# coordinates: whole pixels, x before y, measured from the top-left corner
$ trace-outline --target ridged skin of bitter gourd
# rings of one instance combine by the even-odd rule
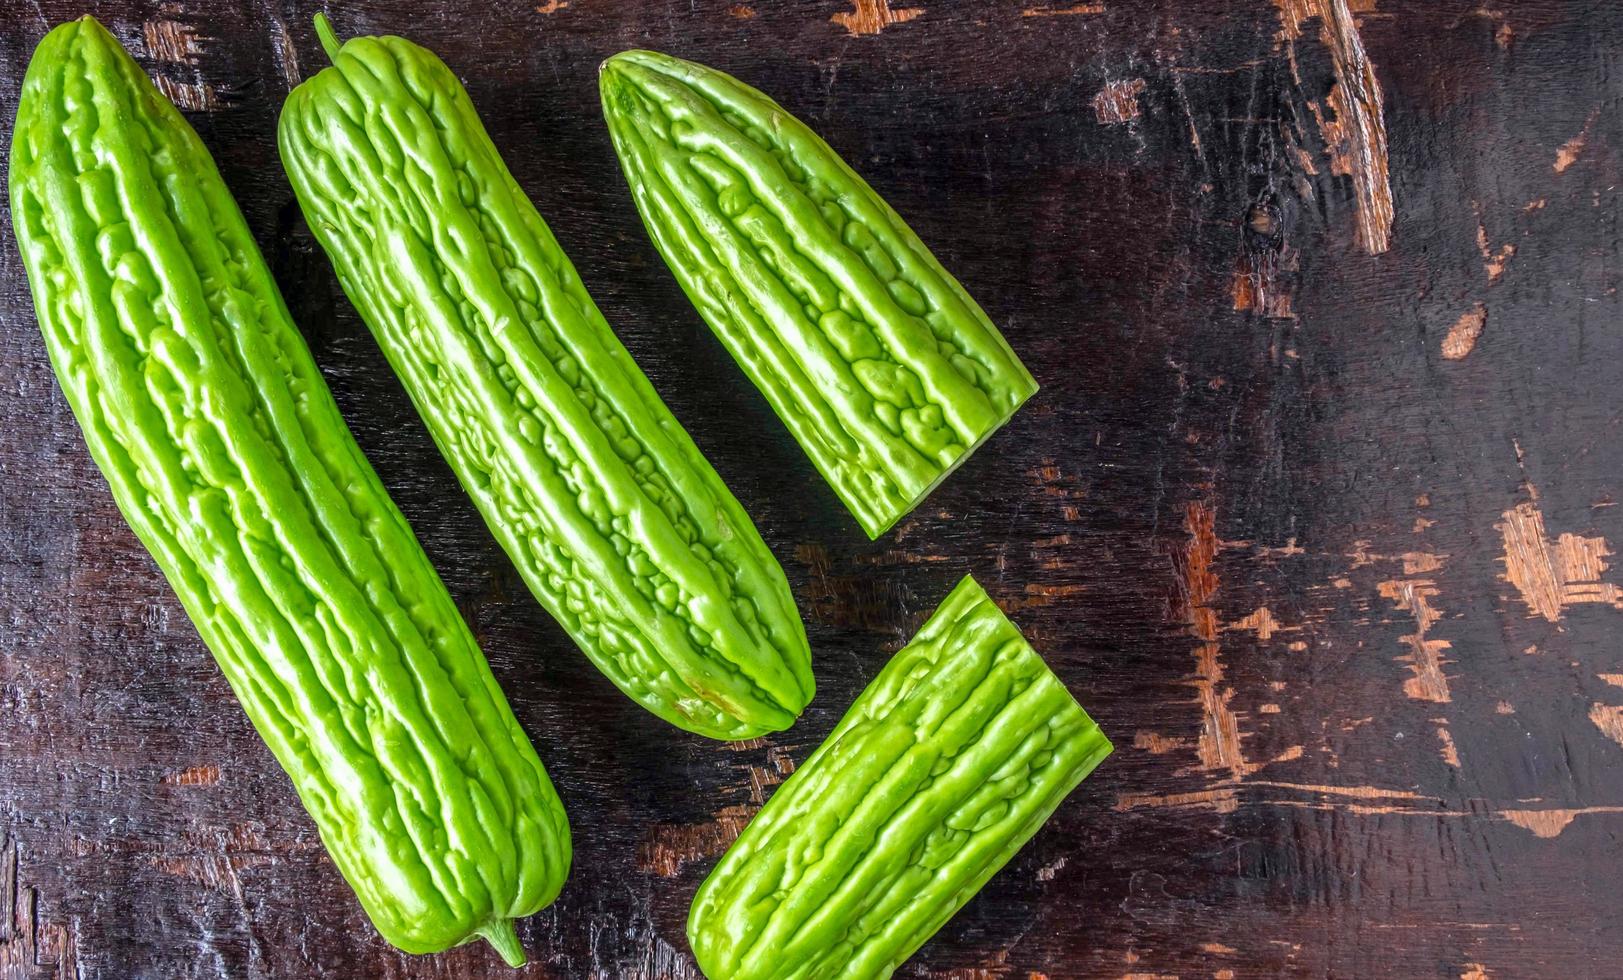
[[[702,886],[691,909],[687,933],[700,965],[709,980],[870,980],[889,976],[983,886],[1040,827],[1067,794],[1112,750],[1111,744],[977,583],[966,576],[905,648],[886,665],[824,742],[759,811]]]
[[[341,285],[370,327],[444,454],[533,592],[606,676],[645,708],[681,728],[715,738],[742,739],[790,726],[815,690],[806,635],[784,574],[750,520],[617,339],[544,221],[511,176],[457,79],[436,55],[399,37],[355,37],[339,46],[324,26],[334,64],[291,92],[279,128],[282,159],[312,230],[333,260]]]
[[[105,29],[89,17],[57,27],[41,43],[27,71],[14,130],[9,181],[13,219],[37,314],[57,378],[120,509],[170,582],[251,720],[288,773],[338,867],[385,939],[409,952],[434,952],[483,935],[515,964],[524,958],[510,919],[535,912],[556,897],[571,862],[569,828],[557,794],[449,594],[353,439],[214,163],[193,130]]]
[[[914,507],[1036,392],[1037,384],[991,321],[900,218],[823,140],[764,94],[719,71],[657,53],[628,50],[603,63],[600,79],[603,112],[645,227],[686,293],[871,538],[876,538]]]

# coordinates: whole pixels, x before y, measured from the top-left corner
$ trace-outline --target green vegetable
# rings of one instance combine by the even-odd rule
[[[700,965],[710,980],[796,980],[887,977],[947,921],[1030,838],[1064,798],[1113,747],[973,578],[965,577],[908,645],[891,659],[826,740],[757,813],[700,889],[691,910],[687,933]]]
[[[760,92],[719,71],[648,51],[627,51],[605,61],[600,75],[603,110],[637,206],[652,239],[691,300],[872,539],[913,509],[1037,390],[1036,383],[990,320],[893,210],[810,129]]]
[[[285,104],[279,131],[282,158],[311,228],[334,262],[342,286],[371,329],[458,476],[531,589],[605,675],[644,707],[681,728],[718,738],[741,739],[788,727],[814,694],[809,648],[786,578],[751,522],[611,331],[545,223],[511,177],[458,80],[434,54],[398,37],[356,37],[339,46],[324,18],[317,21],[333,65],[294,90]]]
[[[24,81],[11,151],[10,198],[16,233],[55,374],[121,511],[162,569],[258,731],[287,771],[337,865],[385,939],[410,952],[438,951],[483,935],[515,966],[524,959],[510,919],[535,912],[556,897],[571,861],[568,824],[554,789],[445,588],[348,431],[226,185],[194,131],[104,28],[87,16],[52,30],[37,48]]]

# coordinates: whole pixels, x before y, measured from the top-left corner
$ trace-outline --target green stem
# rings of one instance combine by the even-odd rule
[[[341,45],[325,12],[318,12],[314,19],[316,31],[321,44],[330,61],[336,61]]]
[[[503,918],[489,924],[477,931],[497,952],[510,967],[518,968],[526,963],[526,955],[515,931],[512,920]]]

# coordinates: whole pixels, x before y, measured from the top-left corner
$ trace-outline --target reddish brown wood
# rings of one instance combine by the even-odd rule
[[[747,506],[788,570],[814,643],[819,697],[790,733],[730,748],[673,731],[619,696],[541,612],[482,528],[303,227],[274,153],[274,118],[288,87],[320,64],[308,3],[291,0],[0,0],[0,115],[10,119],[27,56],[48,25],[92,8],[185,105],[237,194],[350,421],[464,608],[572,813],[578,862],[561,902],[520,926],[536,978],[693,978],[682,929],[689,898],[718,853],[963,572],[977,574],[1120,745],[1032,842],[901,974],[913,978],[1615,975],[1623,941],[1615,892],[1623,829],[1623,571],[1608,566],[1623,536],[1618,205],[1623,6],[1579,0],[1325,0],[745,2],[345,3],[332,10],[341,33],[402,32],[440,52],[465,79],[494,136],[630,348]],[[0,977],[470,977],[502,974],[487,948],[407,958],[377,940],[170,594],[112,506],[50,375],[7,220],[0,248],[0,794]],[[598,115],[595,64],[627,46],[656,47],[732,70],[808,120],[895,204],[998,321],[1044,387],[1014,421],[895,532],[869,544],[679,293],[640,229]]]

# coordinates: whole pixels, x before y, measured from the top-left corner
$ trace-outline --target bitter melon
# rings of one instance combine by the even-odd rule
[[[987,316],[890,207],[809,128],[760,92],[719,71],[661,54],[629,50],[606,60],[599,75],[603,111],[637,206],[652,239],[686,293],[871,538],[876,538],[915,507],[1037,390],[1036,382]]]
[[[446,457],[534,594],[606,676],[644,707],[680,727],[715,738],[741,739],[788,727],[814,694],[806,635],[784,575],[750,520],[614,335],[550,230],[508,171],[458,80],[435,54],[399,37],[354,37],[339,45],[324,17],[317,19],[332,65],[296,88],[285,104],[278,133],[282,158],[310,227],[333,261],[340,283],[374,334]]]
[[[890,974],[949,919],[1030,838],[1069,792],[1112,750],[1110,743],[980,586],[966,576],[908,645],[891,659],[827,738],[756,814],[701,887],[691,909],[687,933],[700,965],[710,980],[877,980]]]
[[[291,778],[336,864],[384,938],[410,953],[440,950],[483,934],[515,966],[524,958],[511,922],[553,901],[571,861],[568,825],[556,792],[455,605],[348,430],[215,164],[193,130],[102,25],[88,17],[54,28],[39,45],[26,73],[13,135],[9,183],[12,218],[55,375],[121,511],[168,579],[255,726]]]

